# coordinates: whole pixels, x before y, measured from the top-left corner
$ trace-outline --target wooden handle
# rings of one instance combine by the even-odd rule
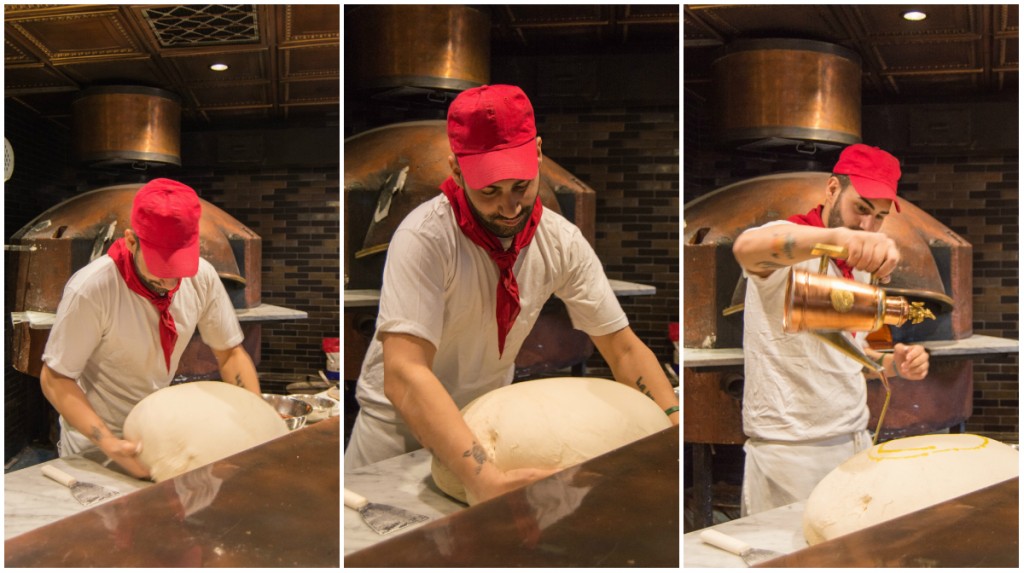
[[[737,555],[741,555],[751,548],[748,544],[740,540],[712,529],[701,530],[700,536],[701,540],[707,543],[725,550]]]
[[[76,484],[77,482],[76,478],[52,465],[44,465],[42,468],[42,473],[46,476],[63,485],[70,488]]]
[[[368,500],[364,497],[346,488],[344,490],[344,505],[357,511],[369,504]]]

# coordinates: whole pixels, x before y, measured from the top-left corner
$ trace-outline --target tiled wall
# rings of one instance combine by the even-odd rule
[[[545,153],[596,191],[596,249],[609,278],[656,286],[657,292],[654,296],[625,297],[620,300],[634,330],[662,362],[670,362],[673,351],[668,335],[668,324],[679,320],[679,165],[678,146],[679,126],[678,107],[654,107],[587,110],[538,110],[537,123]],[[597,353],[588,365],[590,375],[611,376]]]
[[[259,367],[260,375],[314,375],[325,366],[325,356],[321,348],[321,338],[339,336],[341,296],[339,219],[340,207],[339,171],[336,165],[318,169],[256,170],[234,172],[219,170],[189,174],[188,180],[204,190],[204,197],[231,214],[262,238],[262,303],[306,311],[309,315],[307,320],[263,323],[262,361]]]
[[[943,157],[915,155],[901,156],[904,174],[900,188],[907,198],[971,243],[973,251],[973,333],[1019,340],[1019,160],[1017,154],[974,153]],[[1000,355],[974,360],[974,410],[966,430],[1014,442],[1019,440],[1019,364],[1017,355]]]
[[[974,333],[1019,340],[1018,274],[1019,196],[1019,155],[994,152],[965,152],[957,155],[899,153],[904,174],[900,184],[900,193],[971,243],[973,248]],[[726,184],[774,172],[810,170],[827,171],[833,167],[812,162],[736,156],[710,151],[707,123],[700,102],[687,101],[684,128],[684,195],[687,202]],[[1019,435],[1018,356],[1004,354],[974,360],[974,410],[965,430],[1016,443]],[[886,142],[870,141],[874,145],[886,147]]]

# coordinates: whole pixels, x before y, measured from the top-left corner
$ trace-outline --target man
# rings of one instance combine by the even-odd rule
[[[744,432],[749,438],[744,447],[746,455],[741,508],[743,516],[808,498],[815,485],[838,465],[872,443],[866,429],[869,416],[862,365],[808,333],[788,334],[783,331],[784,296],[790,266],[816,273],[820,258],[810,253],[814,245],[822,242],[847,248],[848,258],[830,263],[829,274],[869,283],[872,272],[885,284],[901,259],[896,243],[879,230],[887,217],[900,210],[896,188],[901,173],[897,158],[878,148],[856,143],[844,149],[825,186],[825,202],[807,213],[744,231],[735,241],[733,252],[748,278],[744,312],[745,387],[743,401]],[[920,381],[928,372],[928,354],[921,346],[897,344],[890,355],[866,350],[869,357],[882,363],[886,376]],[[863,345],[865,333],[858,333],[857,342]]]
[[[451,176],[442,185],[442,194],[418,207],[402,223],[392,237],[384,273],[377,332],[365,358],[356,394],[361,407],[345,457],[346,469],[353,469],[425,446],[461,479],[473,504],[552,473],[550,468],[529,468],[503,474],[490,463],[458,411],[474,398],[513,381],[515,357],[546,301],[553,294],[565,301],[574,326],[588,333],[620,382],[648,394],[678,424],[678,401],[657,359],[632,331],[592,249],[575,226],[557,214],[543,209],[538,195],[541,140],[536,133],[532,106],[523,92],[515,86],[493,85],[466,90],[452,102],[448,115]]]
[[[148,477],[149,471],[136,457],[142,445],[120,438],[124,421],[134,405],[151,393],[170,384],[184,350],[197,327],[204,342],[214,351],[223,380],[260,394],[259,382],[252,360],[241,345],[244,338],[230,300],[213,266],[199,257],[200,200],[192,188],[170,179],[156,179],[141,187],[134,197],[129,227],[105,254],[76,272],[67,282],[42,359],[41,383],[44,394],[60,415],[61,437],[58,446],[59,455],[68,456],[95,445],[135,477]]]

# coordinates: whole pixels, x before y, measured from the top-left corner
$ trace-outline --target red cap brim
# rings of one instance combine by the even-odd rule
[[[159,278],[185,278],[195,276],[198,270],[200,252],[199,237],[197,233],[194,240],[179,248],[175,249],[162,248],[138,238],[148,272]]]
[[[897,212],[901,211],[899,202],[897,197],[896,190],[885,183],[861,176],[857,175],[848,175],[851,182],[860,196],[866,199],[887,199],[892,201]]]
[[[459,156],[458,160],[461,171],[467,185],[474,189],[482,189],[498,181],[507,179],[526,180],[531,180],[536,177],[539,170],[536,140],[532,139],[516,147],[502,149],[484,153]]]

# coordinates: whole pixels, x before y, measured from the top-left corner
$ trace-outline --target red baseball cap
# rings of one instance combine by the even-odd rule
[[[833,174],[843,174],[848,175],[858,194],[867,199],[888,199],[892,201],[898,213],[901,209],[897,197],[897,183],[901,175],[899,161],[893,156],[880,148],[861,144],[853,144],[843,150],[838,161],[832,170]]]
[[[452,151],[457,158],[466,184],[476,190],[486,187],[497,181],[507,179],[531,180],[538,174],[538,165],[534,113],[531,103],[519,87],[507,85],[486,85],[466,90],[459,94],[449,107],[447,128]]]
[[[131,227],[138,238],[148,270],[158,278],[177,278],[194,276],[197,272],[199,260],[199,225],[201,213],[201,204],[195,191],[186,185],[170,179],[160,178],[151,181],[139,189],[134,198],[131,215]]]

